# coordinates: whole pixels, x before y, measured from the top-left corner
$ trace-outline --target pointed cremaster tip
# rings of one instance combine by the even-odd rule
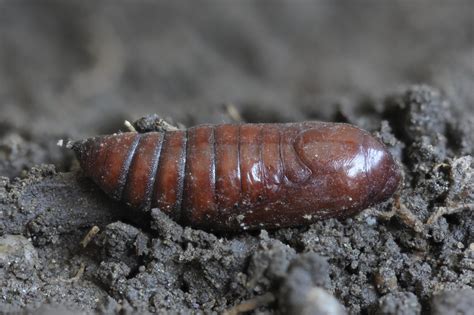
[[[66,144],[66,147],[72,149],[74,152],[79,162],[82,169],[86,171],[86,174],[89,170],[89,166],[90,164],[89,157],[91,156],[94,145],[93,137],[88,139],[75,141],[71,141]]]
[[[71,141],[66,144],[66,146],[68,149],[72,149],[76,155],[76,156],[80,161],[83,156],[85,151],[87,151],[86,146],[87,140],[80,140],[76,141]]]

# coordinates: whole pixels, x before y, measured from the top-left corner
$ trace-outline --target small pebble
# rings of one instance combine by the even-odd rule
[[[0,267],[6,268],[8,267],[18,279],[26,280],[34,275],[35,271],[35,266],[37,266],[38,255],[34,247],[29,240],[21,235],[4,235],[0,237]]]
[[[450,291],[446,290],[432,297],[431,302],[431,315],[459,315],[466,314],[466,315],[474,313],[474,290],[470,288],[465,289]]]
[[[421,313],[421,306],[416,295],[410,292],[398,292],[396,293],[391,293],[387,294],[380,299],[378,304],[378,308],[375,314],[394,315],[417,315]]]

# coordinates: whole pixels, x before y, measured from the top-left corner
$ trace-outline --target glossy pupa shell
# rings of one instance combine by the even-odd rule
[[[351,216],[370,206],[388,199],[397,189],[400,179],[399,169],[385,146],[367,132],[349,124],[315,122],[280,124],[236,124],[202,125],[183,130],[142,133],[130,132],[112,135],[95,137],[74,143],[73,148],[85,173],[111,197],[126,203],[132,208],[144,210],[158,208],[180,223],[205,230],[218,231],[234,231],[252,229],[286,227],[308,224],[322,219],[334,217],[338,218]]]

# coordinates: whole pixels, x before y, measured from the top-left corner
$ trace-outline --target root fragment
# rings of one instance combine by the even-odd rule
[[[75,276],[71,278],[67,279],[61,279],[62,282],[68,283],[72,283],[77,281],[81,279],[83,275],[85,270],[85,264],[83,263],[81,263],[79,268]]]
[[[384,212],[376,211],[372,212],[379,218],[385,220],[390,220],[394,216],[398,217],[405,225],[413,229],[415,232],[420,233],[424,230],[424,225],[421,220],[420,220],[400,201],[400,197],[397,195],[395,198],[395,204],[389,212]]]
[[[424,225],[403,203],[402,202],[396,212],[403,223],[412,228],[415,232],[419,233],[423,231]]]
[[[226,113],[233,121],[238,122],[243,122],[244,120],[235,105],[231,103],[226,103],[228,104],[224,104],[224,105],[226,112]]]
[[[261,306],[266,305],[274,301],[275,301],[275,296],[271,293],[267,293],[265,294],[246,301],[227,310],[222,314],[227,315],[236,315],[254,310]]]
[[[93,238],[97,235],[100,230],[101,229],[97,226],[93,226],[88,232],[80,243],[84,249],[87,246]]]
[[[469,203],[471,204],[458,204],[451,206],[441,207],[437,207],[433,214],[429,217],[426,223],[427,225],[431,225],[437,221],[441,216],[446,215],[452,214],[467,210],[470,211],[474,211],[474,203]]]
[[[124,121],[124,126],[131,132],[136,132],[136,130],[134,126],[127,120]]]

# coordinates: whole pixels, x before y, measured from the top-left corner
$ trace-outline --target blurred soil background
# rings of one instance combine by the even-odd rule
[[[472,314],[474,307],[474,161],[474,1],[444,1],[244,1],[0,1],[0,312],[49,313],[215,313],[237,314],[246,311],[257,314]],[[55,145],[59,139],[75,139],[124,130],[123,121],[154,113],[186,125],[235,121],[235,110],[244,122],[280,122],[310,120],[351,122],[374,133],[387,144],[403,169],[404,181],[398,197],[345,221],[329,220],[306,227],[228,235],[217,235],[179,226],[156,209],[149,213],[136,214],[111,201],[81,174],[71,153]]]

